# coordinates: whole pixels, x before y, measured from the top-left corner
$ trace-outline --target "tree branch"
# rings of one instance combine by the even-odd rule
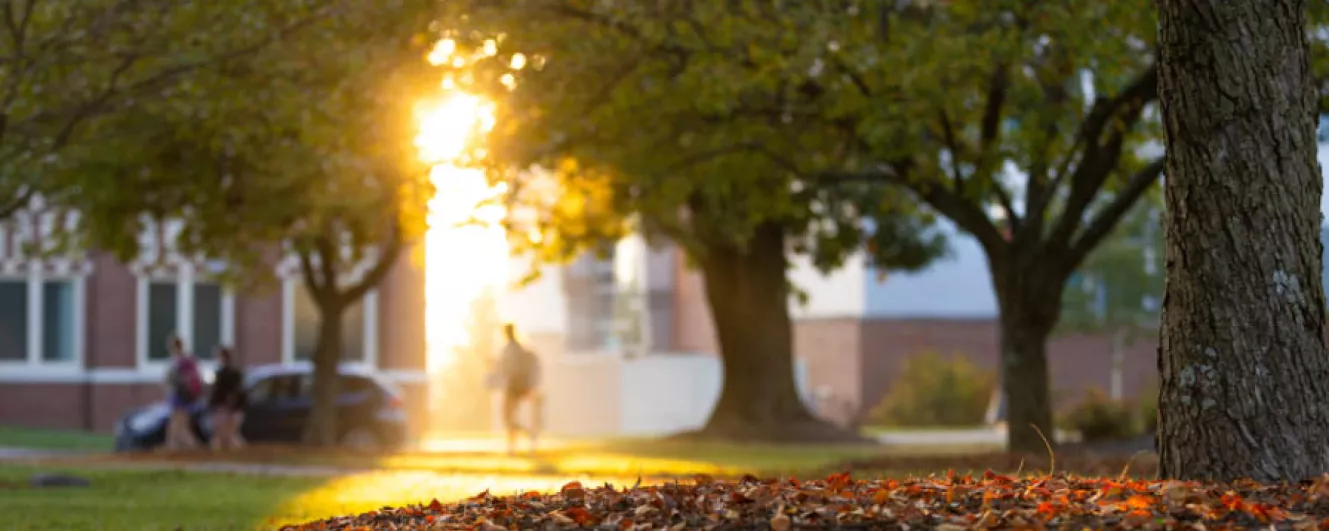
[[[1006,260],[1008,243],[996,226],[978,203],[971,201],[948,190],[935,179],[909,179],[908,174],[911,164],[907,162],[897,162],[890,164],[881,164],[876,170],[859,173],[823,173],[813,177],[825,184],[853,182],[874,182],[888,184],[910,190],[931,207],[954,222],[962,229],[975,237],[994,260]]]
[[[945,146],[949,152],[949,159],[951,168],[953,187],[955,193],[963,196],[965,185],[964,178],[960,166],[960,160],[964,155],[966,150],[960,144],[954,132],[949,116],[944,109],[939,108],[937,112],[943,140]]]
[[[396,222],[394,220],[387,242],[379,249],[374,266],[360,279],[346,290],[342,296],[342,301],[348,304],[364,297],[368,291],[378,285],[387,274],[395,263],[404,245],[403,236]]]
[[[1099,245],[1136,202],[1157,180],[1162,173],[1165,165],[1165,157],[1159,157],[1134,174],[1127,182],[1126,186],[1102,209],[1093,218],[1075,241],[1070,245],[1063,265],[1067,274],[1079,265],[1092,250]]]
[[[1050,203],[1051,197],[1059,189],[1068,176],[1072,176],[1072,198],[1085,201],[1076,217],[1083,213],[1083,208],[1097,191],[1098,186],[1087,187],[1085,172],[1100,172],[1099,177],[1105,178],[1115,164],[1115,158],[1110,166],[1104,169],[1103,145],[1100,141],[1104,131],[1114,118],[1118,117],[1128,105],[1139,106],[1135,110],[1137,122],[1139,112],[1145,104],[1157,98],[1157,63],[1152,63],[1118,94],[1112,97],[1098,96],[1076,134],[1074,142],[1051,182],[1042,193],[1030,198],[1030,208],[1036,205],[1043,209]],[[1072,160],[1078,158],[1076,170],[1072,173],[1069,169]],[[1133,121],[1124,130],[1134,126]],[[1082,189],[1077,192],[1074,188],[1078,186]],[[1067,219],[1064,215],[1062,221]]]
[[[1111,105],[1115,112],[1101,119],[1091,116],[1081,130],[1078,143],[1085,146],[1085,151],[1074,172],[1070,173],[1070,190],[1065,207],[1049,239],[1050,245],[1064,249],[1069,245],[1070,239],[1082,222],[1082,217],[1090,204],[1117,165],[1123,149],[1126,135],[1141,119],[1144,106],[1157,97],[1157,77],[1156,68],[1151,68],[1118,96],[1110,99],[1118,103]],[[1105,142],[1102,138],[1102,132],[1114,119],[1120,122],[1109,132]],[[1053,193],[1051,189],[1044,196]]]

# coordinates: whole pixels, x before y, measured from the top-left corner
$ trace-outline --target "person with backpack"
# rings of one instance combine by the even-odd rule
[[[497,370],[494,376],[503,394],[502,410],[504,423],[507,430],[507,445],[509,454],[515,452],[516,440],[519,432],[525,431],[530,438],[532,451],[535,449],[542,416],[540,394],[538,390],[540,375],[540,365],[538,357],[517,340],[515,326],[507,323],[503,328],[506,343],[498,359]],[[525,428],[517,421],[517,411],[524,401],[531,405],[533,421],[530,428]]]
[[[193,430],[191,418],[191,408],[202,395],[202,380],[197,361],[185,349],[182,340],[177,336],[172,336],[168,339],[167,346],[171,356],[171,363],[167,371],[166,382],[168,398],[171,410],[166,430],[165,449],[170,450],[180,450],[197,448],[200,443]]]

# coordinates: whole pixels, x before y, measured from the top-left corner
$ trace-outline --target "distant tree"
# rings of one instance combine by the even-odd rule
[[[1063,297],[1059,329],[1061,333],[1104,333],[1110,336],[1112,365],[1109,388],[1109,398],[1123,401],[1123,375],[1124,351],[1140,339],[1157,337],[1163,290],[1164,277],[1161,196],[1153,194],[1132,208],[1115,230],[1093,251],[1069,281]]]
[[[1316,159],[1317,81],[1313,75],[1310,35],[1323,36],[1323,30],[1308,31],[1313,9],[1323,16],[1327,3],[1302,0],[1196,0],[1185,2],[1159,2],[1160,94],[1167,135],[1166,238],[1167,275],[1161,337],[1161,381],[1158,435],[1160,475],[1167,478],[1228,481],[1248,478],[1267,483],[1298,481],[1320,476],[1329,468],[1329,352],[1325,343],[1325,295],[1322,277],[1321,210],[1324,177]]]
[[[336,420],[337,369],[342,353],[342,313],[382,280],[404,250],[424,233],[426,205],[432,193],[427,165],[421,162],[413,141],[418,130],[416,102],[438,95],[437,74],[424,59],[432,42],[412,29],[424,29],[430,17],[427,4],[409,4],[395,10],[367,4],[349,3],[282,44],[197,78],[194,89],[140,105],[97,126],[103,142],[70,152],[70,166],[59,175],[81,190],[69,199],[82,212],[89,245],[112,250],[127,258],[137,255],[137,237],[146,219],[179,220],[184,225],[178,243],[184,254],[226,260],[231,275],[242,280],[272,275],[274,254],[294,261],[319,312],[318,338],[314,354],[313,411],[305,433],[307,442],[323,445],[337,443],[342,434]]]

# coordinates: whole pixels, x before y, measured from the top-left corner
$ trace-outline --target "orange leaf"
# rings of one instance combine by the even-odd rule
[[[1148,496],[1142,495],[1132,495],[1125,502],[1127,506],[1132,509],[1147,509],[1153,506],[1154,504],[1153,500]]]
[[[1040,503],[1037,507],[1036,512],[1041,515],[1050,516],[1057,514],[1057,507],[1050,503],[1045,501]]]
[[[585,526],[591,521],[592,517],[591,513],[583,507],[571,507],[566,510],[566,512],[578,525]]]

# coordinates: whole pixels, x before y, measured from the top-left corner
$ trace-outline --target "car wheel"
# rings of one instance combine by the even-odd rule
[[[380,448],[380,442],[378,437],[373,430],[363,427],[358,427],[350,430],[343,434],[340,441],[342,446],[348,448],[358,450],[374,450]]]

